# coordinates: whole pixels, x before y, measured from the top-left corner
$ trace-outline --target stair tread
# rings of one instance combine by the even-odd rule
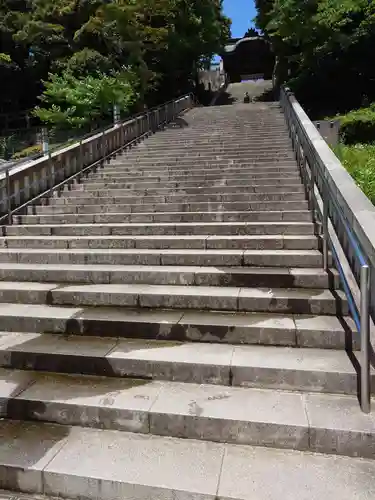
[[[200,296],[209,295],[235,296],[260,297],[278,296],[288,298],[298,297],[306,298],[332,299],[334,294],[342,300],[345,300],[345,294],[340,290],[333,291],[324,289],[275,288],[239,287],[234,287],[220,288],[212,286],[191,286],[169,285],[125,284],[84,284],[66,285],[49,283],[33,282],[5,281],[0,281],[0,291],[8,289],[31,290],[38,290],[57,291],[61,292],[65,291],[113,293],[135,293],[140,294],[149,293],[154,294],[189,295],[195,293]]]
[[[59,412],[64,411],[66,423],[80,424],[84,427],[105,425],[105,428],[160,435],[170,432],[172,437],[203,439],[210,437],[205,419],[211,419],[211,424],[222,425],[222,435],[217,435],[218,427],[213,433],[216,439],[223,442],[235,442],[241,444],[259,444],[259,434],[252,426],[261,426],[262,444],[278,448],[309,449],[313,451],[331,451],[331,440],[315,434],[329,432],[342,442],[336,447],[339,453],[351,455],[355,451],[372,459],[372,448],[344,442],[355,435],[362,435],[363,442],[375,435],[375,416],[362,414],[355,396],[293,392],[265,389],[133,379],[121,379],[106,377],[53,373],[43,374],[39,372],[0,369],[0,396],[3,401],[29,402],[29,409],[35,401],[46,406],[46,414],[38,413],[36,404],[34,419],[49,422],[63,423]],[[101,419],[91,424],[84,421],[89,408],[102,411]],[[8,409],[8,415],[12,418],[19,418],[20,406]],[[242,426],[242,435],[238,437],[232,434],[235,426]],[[278,437],[274,435],[274,426],[278,427]],[[169,421],[175,417],[179,418],[179,423]],[[118,423],[123,414],[124,423]],[[195,430],[188,424],[194,422]],[[69,411],[74,413],[69,420]],[[129,418],[125,422],[125,413]],[[79,412],[83,413],[81,421]]]
[[[180,254],[178,255],[189,254],[196,255],[209,254],[217,255],[226,254],[240,255],[247,254],[260,254],[281,255],[285,254],[292,255],[298,255],[302,253],[308,255],[322,255],[319,250],[291,250],[287,249],[273,250],[262,250],[264,249],[254,250],[220,249],[219,250],[211,249],[130,249],[86,249],[66,249],[62,248],[60,249],[50,248],[46,249],[20,248],[0,248],[0,254],[15,253],[37,253],[41,252],[46,254],[51,253],[83,253],[83,254],[100,252],[101,253],[122,253],[127,254],[138,253],[171,254]]]
[[[0,350],[4,352],[23,352],[46,353],[81,357],[118,359],[158,361],[162,361],[174,364],[180,362],[198,365],[213,364],[219,366],[249,368],[259,367],[271,369],[308,372],[312,371],[356,374],[355,369],[346,352],[342,350],[328,350],[271,346],[241,346],[225,345],[214,343],[193,343],[173,342],[158,340],[105,338],[101,337],[68,335],[64,336],[53,334],[18,332],[0,332]]]
[[[173,497],[179,500],[194,496],[207,500],[214,497],[247,500],[254,496],[276,500],[285,492],[290,500],[330,500],[333,493],[343,500],[365,500],[375,496],[375,462],[364,459],[330,456],[303,452],[239,446],[156,436],[134,434],[108,430],[84,429],[53,424],[10,422],[2,421],[1,426],[3,437],[0,450],[0,462],[9,472],[8,484],[14,487],[20,484],[10,472],[22,469],[24,488],[36,487],[39,492],[70,497],[84,496],[90,499],[102,498],[109,499],[150,497],[154,496]],[[270,482],[270,467],[278,479]]]
[[[326,276],[328,272],[323,269],[317,268],[297,268],[287,267],[283,268],[261,267],[245,267],[241,268],[233,266],[222,266],[218,267],[210,266],[176,266],[128,265],[108,265],[100,264],[96,265],[84,264],[45,264],[42,270],[39,264],[13,263],[1,263],[1,268],[5,270],[10,269],[37,270],[85,271],[89,272],[96,271],[150,272],[163,273],[173,272],[208,273],[224,274],[227,273],[252,274],[259,275],[263,273],[267,274],[288,275],[301,275],[306,276],[313,275]],[[338,272],[334,269],[330,269],[329,273],[337,276]]]

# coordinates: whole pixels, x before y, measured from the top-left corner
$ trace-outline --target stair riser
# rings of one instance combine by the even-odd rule
[[[192,174],[201,170],[206,170],[215,171],[215,169],[220,173],[236,169],[244,170],[249,169],[253,170],[292,167],[297,168],[294,157],[288,158],[269,159],[247,158],[241,158],[237,160],[232,158],[215,158],[211,157],[203,161],[192,158],[186,161],[177,159],[172,161],[163,160],[157,161],[136,161],[132,160],[122,164],[112,165],[106,168],[98,166],[98,169],[101,168],[106,172],[116,173],[123,172],[156,172],[157,170],[170,172],[187,171]]]
[[[69,190],[65,190],[60,193],[55,192],[53,198],[96,198],[109,197],[113,198],[127,196],[185,196],[194,197],[198,195],[205,196],[210,196],[214,195],[219,196],[229,194],[234,194],[238,195],[242,193],[248,195],[266,193],[275,193],[279,192],[286,193],[304,193],[305,189],[301,182],[292,185],[285,184],[258,186],[220,186],[196,188],[175,188],[145,189],[141,190],[131,189],[119,189],[117,186],[112,189],[91,190],[87,189],[85,185],[81,185],[81,189],[77,189]]]
[[[150,362],[149,360],[112,358],[75,355],[66,355],[50,353],[37,353],[22,351],[3,350],[0,346],[0,366],[7,368],[32,370],[118,377],[129,377],[150,380],[165,380],[190,383],[265,388],[343,394],[357,394],[357,375],[350,373],[331,373],[323,370],[315,372],[293,369],[284,371],[270,368],[264,369],[260,367],[250,368],[239,366],[224,366],[216,364],[205,364],[190,362]]]
[[[306,426],[298,426],[285,423],[264,423],[256,421],[244,421],[233,419],[219,418],[205,418],[204,416],[166,413],[127,408],[123,409],[91,405],[85,405],[69,401],[61,402],[38,400],[29,400],[21,396],[16,399],[5,401],[7,410],[3,417],[19,420],[29,420],[103,429],[108,429],[189,439],[287,449],[316,451],[322,453],[335,453],[372,458],[375,439],[374,433],[365,436],[360,432],[356,435],[349,431],[325,429],[319,429],[319,436],[326,436],[317,443],[316,435],[317,431]],[[338,445],[333,450],[331,442],[336,443],[348,443],[347,446]]]
[[[274,156],[281,157],[294,155],[290,144],[278,147],[270,144],[258,147],[253,146],[245,148],[240,146],[231,148],[225,147],[218,147],[200,148],[192,147],[176,150],[176,149],[161,151],[149,151],[145,149],[135,149],[121,155],[117,155],[114,164],[121,163],[138,159],[169,159],[176,158],[180,159],[184,158],[215,157],[216,155],[223,156],[258,156],[263,157]]]
[[[285,122],[280,121],[280,123],[276,125],[269,123],[260,123],[259,126],[250,127],[246,127],[237,131],[227,130],[225,134],[225,139],[229,140],[239,141],[243,140],[247,144],[250,140],[257,139],[272,140],[272,138],[285,138],[290,137]],[[185,141],[208,140],[213,137],[218,133],[218,128],[222,126],[220,123],[216,127],[211,129],[209,125],[200,129],[196,128],[194,132],[186,133],[186,128],[179,136],[175,131],[171,132],[165,131],[158,136],[154,136],[153,144],[164,144],[169,141],[180,143]],[[223,134],[220,134],[216,137],[219,137]]]
[[[293,275],[277,274],[277,271],[273,274],[251,274],[244,272],[217,272],[175,271],[165,271],[161,269],[157,272],[148,270],[142,271],[129,271],[125,270],[113,271],[91,271],[70,270],[52,271],[44,269],[36,270],[14,270],[0,269],[0,281],[35,282],[76,284],[80,283],[93,284],[130,284],[198,286],[237,287],[310,288],[318,288],[325,289],[338,286],[338,279],[334,280],[326,276],[307,276],[295,274]]]
[[[218,202],[231,203],[243,202],[264,201],[302,201],[306,199],[304,193],[300,191],[294,192],[282,192],[272,193],[249,193],[207,194],[195,195],[181,194],[164,196],[160,195],[154,196],[120,196],[111,198],[109,197],[67,197],[63,196],[54,198],[45,198],[41,200],[43,204],[48,206],[83,205],[118,205],[125,204],[134,205],[170,203],[172,204],[187,203]]]
[[[66,224],[109,223],[146,222],[144,223],[161,222],[182,222],[186,223],[201,222],[250,222],[255,221],[260,222],[281,221],[286,221],[311,222],[312,216],[310,212],[302,210],[293,211],[231,212],[217,212],[163,213],[123,214],[124,213],[110,214],[106,214],[76,215],[72,214],[58,215],[32,215],[14,216],[15,224]]]
[[[115,180],[119,183],[157,183],[160,185],[164,185],[169,182],[186,185],[186,183],[193,184],[210,183],[214,184],[218,183],[225,184],[236,182],[240,179],[247,183],[252,182],[259,185],[259,179],[266,180],[268,178],[274,179],[278,176],[279,181],[285,181],[291,178],[296,179],[300,179],[299,171],[287,171],[283,170],[282,173],[278,170],[273,172],[249,173],[241,171],[235,174],[231,173],[223,175],[216,174],[196,175],[187,176],[181,175],[177,175],[172,178],[165,174],[159,175],[142,176],[138,175],[120,175],[114,176],[103,173],[90,175],[90,177],[81,177],[84,182],[97,183],[101,184],[106,182],[112,184]]]
[[[192,149],[195,151],[209,152],[210,151],[221,151],[225,150],[231,152],[239,149],[247,151],[254,151],[267,149],[270,147],[276,150],[277,148],[290,150],[292,145],[291,141],[287,133],[284,138],[280,137],[277,139],[261,140],[252,139],[251,143],[238,140],[224,140],[220,141],[216,140],[206,141],[191,141],[179,141],[175,142],[172,149],[166,150],[165,145],[155,143],[150,141],[146,141],[134,148],[129,148],[126,152],[143,152],[151,154],[156,154],[166,152],[169,154],[178,154],[181,152],[185,153],[187,149]]]
[[[301,181],[300,177],[297,173],[295,176],[288,176],[286,179],[282,178],[274,178],[268,179],[261,176],[255,185],[251,179],[250,183],[247,179],[238,179],[238,183],[244,183],[248,182],[248,185],[237,185],[235,180],[221,179],[216,185],[211,182],[180,182],[182,183],[170,182],[165,183],[155,182],[122,183],[110,182],[88,182],[89,180],[74,184],[69,185],[63,192],[72,194],[68,195],[73,197],[75,192],[93,192],[98,193],[103,191],[120,190],[128,190],[140,193],[148,192],[155,194],[163,194],[168,192],[181,190],[194,194],[198,194],[202,192],[212,192],[219,188],[224,192],[236,191],[240,189],[245,192],[266,192],[270,190],[277,190],[293,186],[298,189],[301,185]]]
[[[172,309],[187,309],[221,311],[268,312],[287,314],[300,314],[335,315],[348,313],[346,303],[329,298],[323,299],[312,294],[310,299],[300,298],[279,298],[275,296],[259,297],[239,296],[236,289],[224,289],[228,293],[217,295],[211,295],[197,294],[187,289],[185,294],[181,296],[164,294],[160,292],[138,292],[130,289],[128,293],[123,289],[123,293],[93,292],[87,290],[83,292],[71,291],[67,288],[46,290],[40,291],[31,287],[19,290],[9,288],[1,290],[0,297],[0,303],[37,304],[47,304],[59,306],[75,306],[105,307],[109,306]]]
[[[295,173],[276,177],[271,177],[265,173],[258,176],[244,177],[233,179],[223,178],[216,181],[209,180],[201,181],[183,181],[179,182],[167,181],[162,184],[156,181],[141,180],[133,182],[125,182],[123,183],[117,182],[113,179],[108,181],[95,180],[90,178],[83,178],[81,183],[68,184],[67,190],[91,190],[95,191],[103,189],[132,189],[137,190],[160,189],[216,189],[217,185],[225,188],[240,185],[248,184],[249,189],[254,188],[259,188],[272,186],[295,185],[301,185],[301,179],[299,174]]]
[[[293,321],[291,328],[280,327],[270,327],[263,324],[259,327],[256,323],[244,326],[206,323],[200,324],[191,320],[180,320],[180,315],[176,321],[167,320],[161,323],[156,321],[144,320],[136,321],[116,320],[108,314],[105,319],[94,319],[78,317],[64,318],[53,316],[53,309],[48,316],[39,316],[35,313],[31,316],[18,316],[2,314],[1,319],[2,329],[9,332],[29,332],[42,333],[47,332],[57,334],[85,336],[96,336],[108,338],[117,338],[188,342],[195,342],[227,344],[238,344],[311,348],[332,349],[345,349],[347,345],[353,345],[354,350],[360,348],[359,336],[351,335],[347,343],[344,332],[332,331],[328,336],[326,331],[316,330],[312,324],[310,329],[299,329]]]
[[[216,224],[209,226],[192,224],[188,226],[175,226],[131,225],[126,227],[118,226],[107,226],[95,225],[82,227],[78,226],[55,226],[51,227],[45,226],[9,226],[5,227],[5,232],[6,236],[29,236],[33,235],[38,236],[101,236],[116,235],[120,236],[159,235],[269,235],[280,235],[284,234],[293,235],[314,235],[314,224],[301,224],[291,225],[282,223],[271,225],[237,225],[233,223],[232,225]]]
[[[127,205],[120,204],[118,205],[91,205],[87,206],[83,205],[45,206],[34,206],[28,207],[28,215],[49,214],[65,214],[120,213],[165,212],[205,212],[209,211],[216,212],[220,210],[225,211],[266,211],[271,210],[275,211],[294,210],[308,210],[308,205],[306,201],[282,201],[260,202],[231,202],[215,203],[173,204],[171,203]]]
[[[0,254],[0,262],[32,264],[60,264],[137,265],[206,266],[233,266],[252,265],[258,267],[301,267],[322,268],[322,255],[306,255],[301,251],[300,255],[276,255],[241,254],[215,254],[205,255],[202,251],[200,255],[156,253],[142,254],[136,252],[128,254],[118,253],[114,250],[110,252],[91,251],[82,253],[68,252],[40,253],[36,250],[32,253],[18,252],[14,249],[10,254]]]
[[[276,163],[263,166],[260,164],[254,165],[228,164],[220,167],[215,163],[203,165],[199,167],[189,165],[183,166],[180,164],[175,164],[177,167],[170,165],[163,164],[152,166],[133,165],[115,168],[111,168],[100,170],[93,174],[93,177],[103,174],[117,176],[136,175],[140,177],[161,176],[165,177],[178,176],[192,176],[194,181],[194,176],[198,175],[202,177],[208,175],[212,176],[216,175],[221,178],[227,175],[242,174],[245,178],[247,175],[270,174],[279,174],[283,172],[295,173],[299,173],[297,166],[291,163],[283,164]]]
[[[202,236],[196,235],[183,240],[183,236],[158,239],[158,235],[149,239],[143,239],[140,235],[136,240],[133,236],[118,238],[88,238],[84,237],[75,239],[61,237],[61,239],[48,238],[42,239],[32,238],[31,240],[23,238],[17,239],[0,239],[0,248],[13,248],[38,249],[42,248],[63,249],[137,249],[221,249],[225,250],[234,249],[242,250],[253,249],[275,249],[279,250],[283,249],[306,250],[319,248],[319,240],[314,236],[305,236],[304,238],[296,236],[286,236],[285,238],[277,236],[271,236],[267,238],[258,237],[247,239],[235,236],[231,240],[231,236],[219,238]]]

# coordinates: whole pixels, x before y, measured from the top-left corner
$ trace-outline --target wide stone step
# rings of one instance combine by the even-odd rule
[[[242,202],[208,202],[186,203],[170,203],[148,204],[128,204],[66,205],[57,206],[37,205],[27,207],[27,212],[29,215],[48,214],[66,214],[115,213],[121,213],[125,214],[129,213],[156,212],[191,212],[244,211],[266,211],[270,210],[275,211],[308,210],[308,202],[302,201],[264,201]]]
[[[280,500],[280,491],[290,491],[288,500],[312,499],[311,492],[320,500],[331,500],[333,490],[340,500],[365,500],[375,495],[375,462],[367,459],[325,455],[308,452],[236,445],[130,433],[112,430],[89,429],[42,423],[28,423],[16,421],[2,421],[0,430],[3,437],[1,446],[0,465],[4,472],[3,488],[13,489],[62,497],[111,500],[130,498],[145,500],[152,498],[172,498],[182,500],[187,498],[249,500],[249,491],[257,499]],[[270,481],[269,470],[284,481]]]
[[[2,328],[10,332],[60,333],[67,335],[111,337],[156,340],[186,341],[231,344],[253,344],[298,347],[330,349],[359,348],[359,335],[352,319],[348,317],[340,318],[333,316],[289,315],[274,313],[242,313],[177,310],[143,309],[96,307],[67,307],[33,304],[16,304],[6,303],[0,305],[0,317]]]
[[[166,165],[170,167],[179,166],[191,167],[193,169],[198,167],[198,165],[204,165],[211,166],[216,165],[224,167],[227,165],[247,165],[251,166],[258,165],[264,167],[276,164],[277,165],[295,164],[295,158],[293,155],[289,157],[273,155],[267,157],[256,155],[244,155],[240,156],[228,155],[211,155],[196,157],[186,155],[181,157],[145,157],[141,155],[138,157],[128,155],[126,156],[119,156],[104,165],[107,168],[119,168],[133,165],[136,166],[153,167]]]
[[[289,180],[289,178],[300,179],[299,171],[297,169],[294,171],[287,171],[283,170],[282,175],[279,170],[273,172],[263,171],[256,173],[244,173],[243,171],[236,174],[230,173],[213,174],[197,175],[191,174],[190,176],[184,175],[175,175],[171,179],[167,173],[147,176],[132,174],[128,174],[124,173],[115,175],[107,174],[103,171],[89,174],[85,177],[81,177],[82,180],[87,178],[87,182],[114,182],[123,183],[156,182],[166,184],[169,182],[182,183],[191,183],[195,185],[198,183],[212,183],[213,185],[218,183],[231,185],[231,183],[238,182],[240,178],[247,183],[251,182],[258,185],[260,178],[261,180],[278,178],[280,181]]]
[[[246,177],[248,175],[267,173],[280,176],[283,172],[294,173],[299,173],[297,165],[289,164],[282,165],[272,164],[264,167],[260,165],[253,166],[236,164],[230,164],[220,167],[215,162],[210,165],[201,165],[199,168],[188,165],[184,166],[176,164],[177,168],[171,165],[169,167],[165,164],[156,165],[150,166],[133,164],[126,166],[118,167],[110,166],[98,171],[94,175],[104,174],[109,175],[118,175],[122,176],[131,175],[137,175],[140,177],[149,177],[162,176],[166,177],[193,176],[194,173],[201,177],[209,175],[211,176],[215,175],[222,178],[228,175],[242,175]]]
[[[64,194],[58,197],[46,198],[43,199],[43,204],[51,206],[70,205],[106,205],[110,204],[117,205],[145,205],[167,203],[175,204],[184,203],[190,203],[188,204],[207,202],[220,203],[229,203],[261,201],[301,201],[306,199],[305,192],[301,189],[285,190],[279,190],[275,192],[257,193],[235,193],[237,192],[221,193],[218,188],[218,193],[187,194],[189,193],[174,193],[167,195],[148,195],[142,196],[138,195],[112,196],[109,194],[102,196],[93,196],[89,194],[85,196],[64,196]]]
[[[16,225],[3,227],[3,235],[8,236],[83,236],[150,235],[257,235],[261,234],[268,235],[312,235],[316,232],[313,222],[223,222],[217,223],[213,222],[201,223],[197,222],[195,223],[162,223],[140,224],[135,223],[113,224],[68,224],[44,225],[40,224],[30,225]]]
[[[14,224],[89,224],[96,223],[100,224],[107,223],[141,222],[146,223],[177,222],[189,223],[212,222],[272,222],[276,221],[295,222],[311,222],[312,218],[311,212],[306,210],[268,211],[256,211],[196,212],[172,212],[126,213],[84,214],[58,214],[28,215],[19,215],[13,216]]]
[[[196,250],[186,249],[180,250],[109,249],[89,249],[85,248],[69,250],[49,248],[45,249],[21,249],[0,249],[0,262],[31,264],[82,264],[127,265],[145,265],[156,266],[160,265],[173,266],[241,266],[272,267],[323,267],[323,256],[319,250]]]
[[[101,168],[103,172],[123,172],[142,171],[144,176],[148,171],[150,174],[158,171],[170,173],[189,172],[192,174],[202,171],[209,171],[203,173],[220,173],[238,170],[253,172],[260,171],[266,171],[292,168],[297,169],[297,165],[293,159],[268,160],[267,162],[243,159],[236,161],[232,159],[211,158],[204,161],[194,161],[194,159],[189,159],[185,162],[178,159],[171,161],[162,160],[158,161],[154,160],[148,161],[144,160],[138,161],[128,161],[121,164],[115,165],[110,164]]]
[[[297,180],[295,183],[287,184],[251,185],[225,186],[203,186],[194,188],[172,187],[163,187],[144,189],[137,189],[121,188],[114,183],[112,188],[100,188],[88,189],[85,184],[77,184],[71,187],[75,189],[66,189],[62,192],[54,192],[53,198],[78,198],[93,197],[97,198],[104,197],[109,197],[114,198],[128,195],[129,196],[192,196],[201,195],[210,196],[214,195],[218,196],[223,195],[233,194],[237,195],[242,194],[255,194],[276,193],[280,192],[287,193],[304,193],[305,189],[301,182]]]
[[[14,236],[0,237],[0,248],[24,248],[28,249],[47,248],[73,249],[77,248],[106,249],[200,249],[206,250],[217,249],[237,249],[241,250],[254,249],[318,249],[320,245],[318,237],[311,235],[219,235],[212,236],[206,235],[139,235],[123,236],[116,235],[112,236],[38,236],[24,236],[20,237]]]
[[[291,150],[292,144],[289,135],[286,133],[284,138],[279,136],[278,138],[265,140],[259,139],[252,139],[250,145],[248,140],[242,138],[242,140],[221,139],[201,140],[183,140],[175,141],[173,145],[173,152],[186,151],[187,148],[193,148],[198,151],[217,150],[221,150],[225,149],[230,151],[238,149],[252,150],[267,149],[269,145],[273,148],[279,147],[284,148],[289,147]],[[156,142],[152,140],[147,140],[135,147],[136,148],[128,149],[131,151],[148,152],[152,153],[157,152],[164,152],[166,151],[164,142]]]
[[[4,417],[120,431],[227,443],[309,451],[372,458],[375,451],[375,415],[369,418],[361,412],[357,399],[353,396],[308,393],[304,395],[297,393],[264,389],[231,387],[216,385],[150,381],[135,379],[120,379],[52,373],[45,375],[0,369],[0,380],[7,380],[16,392],[10,393],[10,388],[0,388],[0,396],[5,406]],[[338,425],[332,430],[332,420],[336,420],[339,410],[343,415]]]
[[[302,391],[356,395],[358,379],[357,371],[345,350],[280,347],[252,345],[237,346],[213,343],[186,343],[166,341],[127,339],[30,333],[4,332],[0,341],[0,367],[25,370],[52,371],[64,373],[142,378],[146,381],[155,380],[165,380],[177,382],[247,387],[267,389]],[[360,351],[354,355],[360,361]],[[375,379],[373,370],[370,378]]]
[[[188,190],[192,192],[199,192],[204,190],[208,192],[220,188],[226,191],[231,190],[236,190],[240,188],[249,192],[257,192],[261,189],[267,190],[270,189],[278,189],[284,186],[302,186],[299,174],[294,174],[285,178],[281,177],[270,178],[263,175],[254,183],[255,179],[249,180],[245,178],[233,179],[228,179],[224,178],[215,182],[210,181],[196,182],[177,182],[171,181],[162,183],[158,182],[149,182],[146,180],[130,183],[120,183],[113,180],[109,182],[97,180],[95,183],[92,178],[84,179],[79,183],[70,184],[63,192],[78,191],[85,191],[89,192],[102,190],[127,189],[142,192],[168,190]]]
[[[339,282],[336,270],[327,271],[311,268],[258,268],[224,267],[160,266],[130,266],[46,264],[42,267],[37,264],[21,264],[3,263],[0,270],[0,280],[4,281],[68,283],[117,284],[121,283],[126,284],[175,285],[187,286],[252,287],[304,288],[338,288]]]
[[[253,288],[205,286],[197,286],[125,284],[94,284],[66,285],[51,283],[1,281],[0,286],[0,302],[5,303],[43,304],[77,306],[119,306],[149,308],[214,310],[254,312],[272,312],[298,314],[337,315],[348,315],[348,308],[345,295],[340,290],[332,291],[326,289],[282,288]]]
[[[130,160],[140,158],[144,159],[151,158],[161,158],[165,159],[172,158],[179,158],[188,157],[195,158],[211,156],[211,157],[220,156],[232,156],[236,157],[241,156],[254,156],[267,157],[275,155],[276,156],[289,156],[293,155],[293,150],[290,144],[283,146],[273,145],[271,144],[258,147],[252,144],[251,146],[247,146],[217,147],[213,146],[200,148],[193,146],[187,148],[177,149],[173,148],[169,149],[150,151],[146,149],[136,148],[129,150],[122,155],[118,155],[118,158],[128,159]]]
[[[227,140],[231,138],[238,140],[249,141],[249,139],[271,139],[276,136],[280,137],[284,137],[288,136],[288,130],[284,119],[280,119],[278,123],[274,123],[272,117],[271,120],[256,124],[252,123],[251,126],[233,128],[231,124],[219,122],[216,118],[212,127],[205,122],[201,127],[196,124],[189,131],[186,127],[182,130],[165,130],[161,133],[156,134],[153,138],[155,142],[159,141],[164,143],[172,141],[178,142],[188,140],[202,139],[207,140],[211,137],[225,137]]]

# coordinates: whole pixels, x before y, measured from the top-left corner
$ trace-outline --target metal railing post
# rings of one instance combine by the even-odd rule
[[[323,269],[328,272],[329,264],[328,258],[329,250],[329,245],[328,222],[328,199],[327,195],[326,190],[322,190],[323,215],[322,225],[323,237]]]
[[[367,264],[361,266],[360,277],[360,288],[361,292],[360,305],[360,318],[361,358],[361,390],[360,399],[362,411],[365,413],[370,413],[371,408],[370,391],[370,325],[369,314],[370,292],[370,270]]]
[[[8,223],[10,225],[12,225],[13,222],[12,217],[11,198],[11,187],[10,180],[9,169],[7,169],[6,172],[6,187],[7,203]]]

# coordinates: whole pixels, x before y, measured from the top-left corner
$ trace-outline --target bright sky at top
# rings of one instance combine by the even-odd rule
[[[224,13],[232,19],[232,36],[236,38],[243,36],[250,26],[254,26],[252,20],[255,17],[256,13],[254,2],[254,0],[224,0]]]

